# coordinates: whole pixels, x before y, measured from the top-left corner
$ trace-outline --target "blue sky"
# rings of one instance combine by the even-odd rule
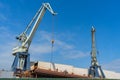
[[[119,37],[120,33],[119,28],[120,30],[120,1],[118,0],[71,0],[67,1],[63,0],[28,0],[1,0],[0,3],[0,56],[1,54],[0,59],[1,59],[0,64],[0,69],[10,69],[10,67],[13,61],[14,57],[13,55],[12,57],[12,48],[16,46],[17,45],[17,41],[15,39],[16,36],[20,34],[24,30],[35,14],[40,7],[43,2],[49,2],[51,5],[54,11],[55,11],[59,14],[58,15],[54,17],[51,15],[49,11],[46,12],[35,35],[29,51],[31,55],[31,61],[45,61],[49,62],[51,57],[51,42],[50,42],[52,38],[52,28],[54,25],[54,38],[55,40],[53,58],[53,62],[58,63],[72,65],[76,67],[78,67],[89,68],[90,64],[91,39],[91,28],[93,25],[96,29],[96,47],[99,52],[97,56],[99,62],[103,69],[111,70],[113,71],[120,72],[120,52],[119,48],[120,44],[120,39]]]

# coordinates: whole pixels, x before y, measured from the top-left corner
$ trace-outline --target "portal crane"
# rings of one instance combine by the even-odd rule
[[[96,55],[97,53],[95,45],[95,29],[92,25],[92,31],[91,29],[92,37],[92,45],[91,58],[91,65],[89,69],[89,73],[88,74],[95,78],[101,78],[99,77],[104,78],[105,78],[105,76],[103,70],[102,70],[100,65],[98,63]]]
[[[49,3],[43,3],[39,10],[38,11],[29,24],[24,32],[23,32],[18,36],[16,38],[19,42],[20,43],[17,47],[13,48],[13,52],[12,53],[15,57],[14,61],[12,65],[12,70],[15,72],[17,72],[17,70],[23,71],[31,69],[30,68],[30,54],[28,53],[29,49],[31,43],[35,33],[38,27],[40,22],[41,22],[42,18],[44,15],[47,9],[48,10],[50,11],[52,15],[56,15],[56,14],[51,7]],[[30,32],[27,31],[31,28],[29,27],[33,27],[32,28]]]

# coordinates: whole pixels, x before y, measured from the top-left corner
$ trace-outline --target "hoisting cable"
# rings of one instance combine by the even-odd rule
[[[54,47],[54,41],[55,43],[54,38],[54,16],[52,19],[52,32],[51,36],[52,34],[51,38],[52,36],[51,43],[51,53],[50,64],[53,64],[53,59]],[[50,65],[50,69],[51,67],[53,65]]]

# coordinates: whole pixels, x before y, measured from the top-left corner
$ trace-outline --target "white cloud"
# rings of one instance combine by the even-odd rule
[[[16,44],[17,41],[14,38],[16,34],[13,34],[8,28],[3,26],[4,27],[0,27],[1,35],[0,33],[0,38],[1,40],[0,41],[2,42],[1,44],[3,45],[0,45],[0,52],[1,50],[0,55],[0,64],[3,66],[0,66],[0,68],[5,68],[10,69],[11,66],[14,58],[14,56],[12,56],[12,48],[14,48]],[[36,60],[36,56],[38,56],[46,54],[50,54],[51,52],[51,35],[50,33],[45,31],[42,31],[38,34],[37,34],[30,47],[30,50],[29,51],[32,56],[31,57],[32,60]],[[75,46],[73,45],[71,45],[66,42],[62,41],[58,39],[55,39],[54,50],[57,54],[57,52],[61,54],[61,57],[64,57],[65,53],[66,54],[69,56],[65,56],[65,58],[73,59],[78,58],[82,58],[87,56],[89,54],[85,53],[84,53],[79,50],[75,50]],[[67,54],[68,53],[70,54]]]
[[[64,55],[65,57],[70,59],[84,58],[84,57],[87,57],[90,56],[89,52],[87,52],[85,53],[85,52],[82,52],[80,50],[69,50],[69,51],[67,51],[67,53],[65,52]],[[66,55],[67,54],[67,55]]]
[[[13,34],[9,32],[9,30],[5,27],[0,27],[1,34],[0,35],[0,40],[1,44],[0,47],[0,64],[1,64],[0,68],[4,69],[2,68],[9,69],[10,69],[10,65],[12,64],[13,59],[12,52],[12,48],[14,45],[15,44],[13,39],[11,38],[13,35]]]
[[[50,53],[51,49],[51,46],[47,44],[41,44],[43,45],[39,44],[33,44],[32,46],[31,44],[30,53],[37,55],[38,54]]]
[[[59,47],[57,48],[62,48],[64,50],[73,49],[74,47],[75,46],[71,45],[59,40],[55,40],[55,45]]]
[[[7,16],[6,18],[7,14],[6,16],[5,13],[3,13],[4,10],[5,12],[8,8],[9,7],[1,2],[0,3],[0,11],[1,9],[0,18],[0,22],[3,22],[7,20]]]
[[[39,31],[41,32],[37,34],[35,38],[36,38],[38,39],[34,39],[36,40],[32,42],[30,50],[30,53],[33,54],[35,53],[35,55],[39,55],[40,57],[40,55],[49,54],[51,53],[51,45],[52,47],[51,41],[52,37],[51,39],[51,34],[45,31]],[[69,44],[66,42],[59,40],[61,39],[56,38],[58,39],[55,38],[54,48],[54,52],[56,53],[60,53],[61,55],[61,57],[68,58],[68,59],[72,59],[83,58],[89,56],[89,52],[83,52],[79,50],[76,50],[74,45]],[[58,37],[60,35],[56,36]]]
[[[35,40],[31,46],[31,48],[34,48],[36,46],[40,46],[39,47],[41,46],[41,50],[43,47],[48,49],[48,51],[50,51],[52,44],[51,43],[52,37],[51,39],[51,34],[45,31],[41,31],[40,34],[39,32],[36,38],[38,39]],[[54,44],[55,48],[54,46],[55,51],[57,51],[61,49],[61,50],[65,50],[72,49],[75,47],[72,45],[70,45],[65,42],[55,38],[54,40]],[[36,43],[35,44],[34,42],[38,42]],[[40,43],[39,45],[37,44]],[[32,47],[33,45],[34,47]],[[44,50],[44,49],[43,48],[43,50]],[[35,45],[35,46],[34,46],[34,45]]]
[[[16,42],[14,38],[15,34],[11,33],[11,31],[5,27],[1,26],[3,27],[0,27],[1,34],[0,35],[0,43],[1,41],[0,49],[1,53],[0,51],[0,65],[1,63],[0,69],[10,69],[11,66],[14,58],[14,56],[12,56],[12,49],[16,44]],[[50,54],[51,52],[51,34],[45,31],[41,31],[37,36],[36,34],[36,38],[32,43],[30,49],[30,51],[29,51],[31,55],[35,55],[33,56],[31,56],[32,61],[33,60],[36,60],[36,56],[40,56],[43,55],[44,57],[44,54]],[[75,45],[71,45],[66,42],[62,41],[58,39],[55,39],[55,45],[54,50],[55,52],[59,52],[61,54],[60,58],[61,57],[69,59],[75,59],[87,57],[90,55],[89,52],[83,52],[79,50],[77,50],[75,49]],[[102,66],[105,69],[114,71],[119,72],[120,72],[120,59],[119,59],[112,61],[112,62]]]
[[[37,36],[39,36],[39,40],[43,40],[44,41],[45,40],[50,41],[51,39],[51,34],[45,31],[40,31],[40,34],[39,32]]]
[[[29,53],[30,52],[32,56],[33,54],[36,55],[40,56],[46,54],[50,54],[51,52],[51,45],[52,47],[51,41],[52,37],[51,39],[51,33],[45,31],[41,31],[38,33],[37,34],[31,45]],[[56,39],[55,37],[54,49],[54,53],[57,53],[61,55],[60,57],[71,59],[83,58],[89,56],[89,53],[87,52],[83,52],[79,50],[76,50],[74,45],[68,44],[67,42],[61,41],[59,38],[58,40],[59,36],[58,38],[59,34]]]
[[[120,59],[115,59],[117,60],[114,60],[111,62],[104,65],[103,64],[103,68],[109,70],[113,71],[120,72]]]
[[[13,34],[7,27],[1,26],[0,29],[1,32],[0,37],[2,43],[1,44],[3,45],[0,45],[0,51],[1,49],[0,56],[1,54],[0,59],[1,59],[0,64],[2,64],[0,67],[1,69],[6,68],[6,69],[10,69],[11,66],[13,61],[14,57],[12,54],[12,49],[18,44],[16,44],[17,42],[14,38],[16,34]],[[40,34],[36,35],[36,39],[32,42],[29,52],[30,52],[30,54],[34,55],[30,57],[34,60],[35,60],[35,57],[32,57],[35,56],[39,55],[38,56],[46,54],[50,54],[51,52],[51,41],[50,43],[51,39],[51,34],[45,31],[41,31]],[[73,46],[70,45],[57,39],[55,40],[56,48],[54,48],[54,51],[61,51],[66,49],[67,50],[72,48]],[[59,49],[60,48],[62,49]]]

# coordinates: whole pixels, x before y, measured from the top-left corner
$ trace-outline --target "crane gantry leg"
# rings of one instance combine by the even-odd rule
[[[104,72],[103,71],[101,67],[102,66],[93,65],[95,66],[90,66],[88,73],[89,72],[88,74],[93,76],[92,77],[96,78],[97,77],[101,78],[105,78]]]
[[[19,70],[29,70],[30,68],[30,54],[28,53],[22,53],[18,52],[20,53],[16,53],[13,64],[12,65],[12,69],[15,73],[16,72]]]

